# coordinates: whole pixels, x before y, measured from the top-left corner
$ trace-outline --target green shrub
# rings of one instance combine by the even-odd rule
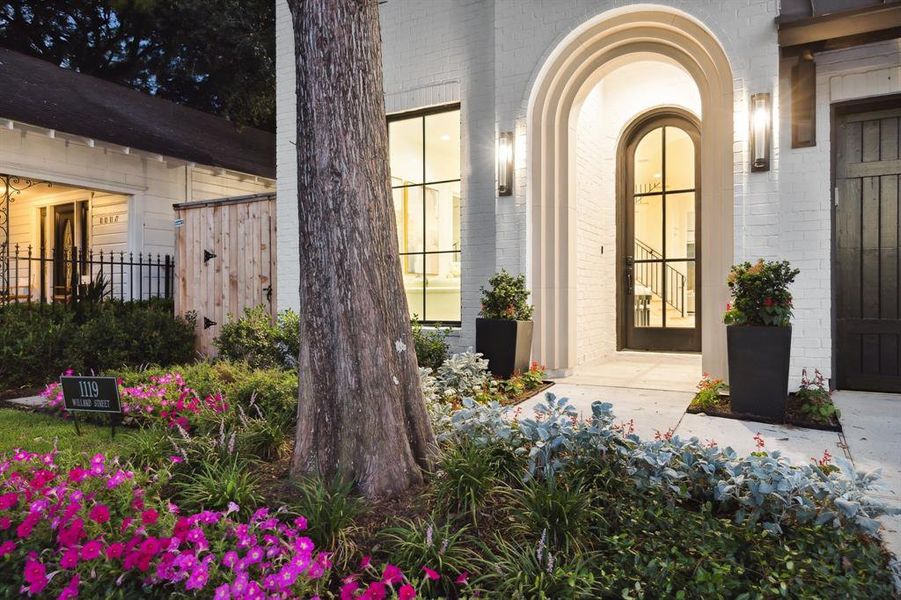
[[[126,387],[132,387],[147,381],[150,376],[160,376],[170,372],[179,372],[188,384],[201,398],[221,391],[229,405],[241,407],[249,417],[264,418],[274,423],[285,423],[289,429],[296,418],[298,390],[298,380],[296,372],[277,369],[253,369],[247,363],[220,361],[191,363],[166,367],[152,366],[106,371],[107,375],[119,377]]]
[[[501,270],[489,279],[490,289],[481,288],[481,314],[484,318],[493,319],[528,320],[532,319],[533,309],[532,305],[528,304],[529,291],[526,287],[525,275],[513,276],[505,270]]]
[[[568,555],[549,549],[541,538],[524,544],[512,541],[498,533],[493,541],[494,550],[488,549],[481,570],[482,575],[475,583],[483,588],[491,590],[493,597],[522,600],[533,599],[569,599],[602,597],[592,567],[607,568],[595,553],[580,553]]]
[[[80,369],[82,365],[71,365],[67,363],[65,352],[79,328],[74,319],[74,312],[59,304],[11,304],[0,307],[0,388],[5,389],[46,383],[70,367]]]
[[[819,370],[815,370],[814,378],[810,379],[805,368],[803,369],[800,387],[796,395],[802,402],[801,411],[814,421],[821,423],[829,423],[840,416],[840,412],[834,404],[824,376]]]
[[[387,554],[388,560],[408,573],[417,573],[425,565],[441,574],[441,580],[425,582],[427,587],[419,590],[426,597],[449,597],[457,587],[453,583],[457,576],[466,573],[475,573],[478,569],[478,555],[471,546],[473,540],[468,537],[469,529],[466,525],[461,527],[447,523],[439,526],[434,518],[413,520],[400,518],[397,525],[382,530],[378,537]]]
[[[190,361],[195,356],[194,345],[194,324],[189,320],[172,317],[172,302],[163,300],[149,300],[135,303],[126,303],[111,301],[101,303],[87,313],[88,318],[82,325],[67,348],[66,357],[71,365],[80,364],[82,372],[99,372],[106,369],[132,365],[151,364],[168,365]]]
[[[173,317],[172,301],[156,299],[129,303],[109,301],[95,305],[31,304],[13,304],[0,307],[0,389],[40,385],[55,379],[68,368],[80,373],[97,372],[108,369],[152,363],[167,365],[191,360],[194,355],[194,323],[189,319]]]
[[[429,368],[436,372],[448,357],[449,349],[446,340],[451,330],[438,327],[425,329],[415,316],[411,323],[418,366]]]
[[[550,548],[582,551],[591,545],[587,540],[590,527],[597,526],[602,517],[592,504],[593,491],[578,480],[569,480],[562,478],[547,481],[532,479],[521,493],[517,493],[511,506],[511,514],[514,520],[523,531],[534,534],[539,533],[544,535],[545,544]]]
[[[343,482],[339,480],[324,481],[320,478],[310,477],[296,481],[297,496],[290,508],[307,520],[308,528],[305,532],[314,542],[318,548],[333,552],[333,559],[337,565],[345,566],[357,549],[351,535],[356,528],[355,519],[360,516],[364,508],[364,504],[353,492],[353,482]]]
[[[246,308],[242,317],[235,319],[230,315],[229,321],[222,326],[220,335],[214,342],[221,357],[228,360],[246,362],[253,367],[265,369],[273,368],[296,369],[299,352],[299,315],[291,310],[282,311],[274,321],[264,305],[251,308]]]
[[[789,326],[792,315],[792,296],[788,288],[800,271],[792,268],[787,261],[764,261],[760,259],[753,265],[749,262],[733,265],[727,281],[733,300],[728,308],[723,320],[727,325],[768,326]]]
[[[253,464],[242,460],[236,455],[230,458],[218,459],[209,458],[195,465],[195,470],[185,475],[173,478],[172,484],[176,491],[176,495],[182,506],[192,510],[226,510],[232,501],[240,507],[240,514],[247,516],[260,504],[259,479],[253,472]]]
[[[290,437],[290,426],[279,420],[264,418],[243,418],[237,433],[237,445],[240,454],[254,457],[261,460],[268,461],[276,460],[282,456],[287,449],[286,446]]]
[[[464,442],[446,448],[438,460],[438,471],[432,483],[430,491],[439,510],[444,513],[464,515],[473,525],[479,522],[479,513],[493,495],[500,490],[503,482],[499,472],[499,467],[481,447],[469,442]]]
[[[716,378],[712,378],[705,373],[697,386],[697,391],[690,405],[703,410],[708,410],[723,403],[722,392],[726,391],[728,387],[722,379]]]
[[[128,459],[130,463],[136,467],[144,469],[149,468],[155,468],[166,462],[168,457],[173,455],[175,451],[174,447],[170,441],[167,430],[161,426],[155,425],[133,430],[125,435],[122,445],[122,457]]]

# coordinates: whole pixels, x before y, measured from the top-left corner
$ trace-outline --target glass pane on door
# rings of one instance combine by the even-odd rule
[[[695,328],[695,255],[696,241],[695,151],[693,139],[679,127],[667,125],[652,129],[639,140],[633,156],[632,230],[633,260],[633,323],[636,328],[670,327],[675,328]]]
[[[633,271],[634,283],[634,326],[639,328],[656,327],[662,327],[664,309],[661,294],[664,265],[663,261],[654,261],[650,262],[635,262]]]
[[[694,261],[668,261],[665,266],[666,288],[666,295],[664,301],[667,327],[690,328],[695,327],[695,301],[696,303],[694,280],[695,276]]]

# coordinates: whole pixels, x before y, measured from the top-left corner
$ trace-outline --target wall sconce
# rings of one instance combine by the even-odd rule
[[[514,136],[513,132],[501,132],[498,139],[497,156],[497,174],[498,196],[510,196],[513,192],[514,148]]]
[[[770,170],[770,149],[772,126],[770,93],[758,93],[751,96],[750,106],[751,122],[750,148],[752,172],[766,171]]]

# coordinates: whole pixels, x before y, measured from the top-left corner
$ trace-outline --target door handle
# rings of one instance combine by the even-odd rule
[[[625,289],[627,295],[634,295],[634,260],[632,256],[626,256],[625,259],[624,269]]]

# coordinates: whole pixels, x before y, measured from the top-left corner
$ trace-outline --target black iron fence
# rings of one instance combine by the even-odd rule
[[[170,255],[101,250],[97,252],[74,247],[50,249],[21,248],[17,243],[11,249],[6,267],[8,275],[7,284],[0,291],[0,304],[19,302],[71,302],[79,296],[90,296],[98,300],[114,299],[123,301],[142,300],[156,297],[173,298],[175,272],[174,261]]]

